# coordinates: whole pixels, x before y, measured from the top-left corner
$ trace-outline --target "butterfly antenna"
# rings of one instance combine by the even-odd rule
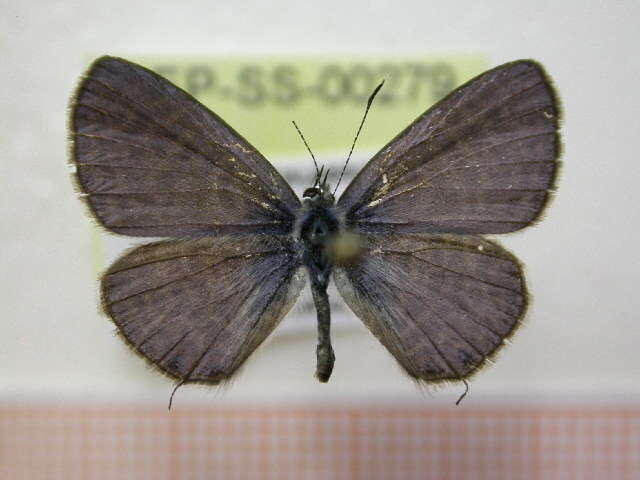
[[[346,161],[344,165],[333,193],[335,194],[337,190],[352,154],[357,140],[366,119],[369,110],[375,97],[384,84],[384,79],[374,90],[370,96],[367,103],[366,109],[359,127],[356,134]]]
[[[311,150],[306,140],[301,131],[298,127],[295,121],[292,121],[293,124],[298,133],[311,156],[313,160],[316,171],[319,177],[320,175],[320,170],[319,170],[317,162],[314,155]]]
[[[311,186],[315,187],[319,185],[320,184],[320,180],[325,167],[324,168],[324,164],[317,173],[316,173],[313,185]]]
[[[458,399],[455,404],[457,407],[465,397],[467,394],[469,390],[469,386],[467,381],[465,380],[463,380],[463,382],[465,386],[465,390],[461,396]]]
[[[330,168],[328,168],[325,174],[323,181],[322,180],[321,184],[323,188],[326,186],[327,179],[330,171]]]

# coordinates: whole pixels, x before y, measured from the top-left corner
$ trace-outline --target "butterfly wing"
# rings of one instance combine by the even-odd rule
[[[527,304],[527,294],[521,268],[516,259],[499,245],[474,235],[461,235],[395,234],[391,235],[365,234],[363,238],[363,251],[359,262],[336,267],[333,274],[338,290],[353,311],[392,354],[408,374],[419,381],[434,382],[449,380],[460,380],[471,375],[503,345],[504,340],[514,332],[525,312]]]
[[[288,184],[262,155],[221,119],[185,92],[151,71],[122,59],[103,56],[93,64],[78,89],[71,108],[72,159],[77,167],[77,180],[91,210],[103,226],[116,233],[134,236],[163,236],[168,237],[234,233],[288,233],[300,202]]]
[[[506,64],[484,73],[457,89],[422,115],[371,159],[348,186],[338,203],[349,222],[361,231],[392,233],[452,233],[473,234],[510,232],[526,227],[539,216],[549,196],[558,166],[559,143],[558,130],[559,107],[552,87],[541,66],[534,62],[524,60]]]
[[[153,243],[139,247],[124,255],[109,268],[102,280],[102,298],[104,308],[130,346],[162,371],[183,382],[193,381],[215,384],[229,378],[275,327],[292,306],[305,282],[305,277],[297,254],[286,236],[257,235],[251,238],[246,236],[228,236],[206,237],[189,240],[172,240]]]

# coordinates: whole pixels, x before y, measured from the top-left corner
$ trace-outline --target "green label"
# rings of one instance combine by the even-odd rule
[[[373,89],[384,79],[385,83],[376,99],[358,143],[359,151],[378,150],[421,113],[456,87],[485,70],[487,62],[482,55],[466,55],[441,56],[425,55],[410,57],[331,58],[247,58],[145,57],[133,59],[177,84],[215,112],[266,156],[304,154],[304,147],[290,121],[296,120],[314,151],[345,151],[349,148],[363,114],[366,102]]]

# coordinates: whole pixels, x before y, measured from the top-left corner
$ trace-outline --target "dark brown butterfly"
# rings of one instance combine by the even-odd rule
[[[287,313],[309,277],[319,322],[317,378],[325,383],[331,375],[334,359],[329,336],[330,317],[327,286],[332,276],[343,298],[412,378],[425,382],[464,380],[478,370],[516,329],[528,305],[522,269],[516,258],[496,243],[478,235],[514,232],[536,221],[550,196],[559,163],[559,107],[552,87],[540,64],[527,60],[505,64],[472,79],[420,116],[367,163],[336,202],[321,171],[300,200],[273,166],[231,127],[187,93],[151,71],[122,59],[104,56],[93,63],[75,95],[71,113],[72,152],[79,186],[94,217],[109,231],[130,236],[171,238],[132,249],[115,262],[102,277],[102,304],[128,345],[181,385],[190,381],[216,384],[230,378]]]

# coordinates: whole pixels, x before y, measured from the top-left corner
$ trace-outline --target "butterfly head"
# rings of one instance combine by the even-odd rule
[[[317,173],[312,187],[307,188],[303,193],[303,203],[308,206],[315,207],[323,207],[327,208],[333,206],[335,203],[335,198],[327,181],[329,170],[328,168],[325,173],[323,165]]]

